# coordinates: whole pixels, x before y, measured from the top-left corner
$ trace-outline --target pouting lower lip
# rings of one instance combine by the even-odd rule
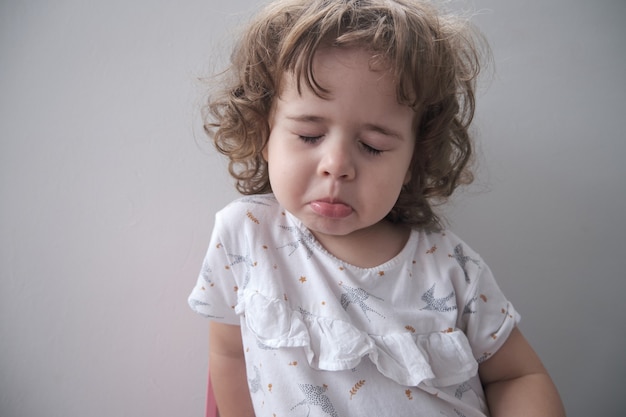
[[[349,216],[353,211],[352,207],[344,203],[336,201],[334,202],[319,200],[310,203],[312,210],[316,213],[322,216],[332,218],[343,218]]]

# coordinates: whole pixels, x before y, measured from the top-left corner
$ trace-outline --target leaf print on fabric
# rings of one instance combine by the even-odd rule
[[[260,221],[256,218],[252,212],[248,210],[246,213],[247,218],[251,220],[254,223],[258,225],[259,223],[260,225]]]
[[[287,231],[296,236],[296,240],[290,242],[283,246],[276,248],[281,249],[288,247],[292,249],[288,256],[290,256],[297,250],[301,248],[305,251],[308,259],[312,257],[313,252],[311,247],[314,241],[314,238],[311,234],[303,232],[303,231],[296,227],[288,226],[280,226],[280,228]]]
[[[338,417],[333,405],[329,398],[324,394],[327,390],[329,388],[325,385],[321,387],[308,384],[298,384],[298,386],[305,396],[305,399],[291,408],[292,411],[299,406],[306,405],[308,409],[307,417],[311,412],[311,407],[320,407],[324,413],[334,417]]]
[[[360,307],[368,321],[371,321],[368,315],[368,312],[372,312],[376,314],[382,318],[386,318],[383,315],[367,305],[366,301],[371,297],[381,301],[385,301],[384,300],[371,294],[364,290],[360,288],[353,288],[346,285],[340,284],[342,288],[347,289],[341,296],[340,301],[342,306],[346,311],[350,304],[354,304]]]
[[[364,385],[366,381],[364,380],[359,380],[352,388],[350,391],[350,400],[352,400],[352,399]]]
[[[465,279],[467,283],[470,283],[470,279],[467,272],[466,265],[469,260],[476,265],[481,266],[479,261],[468,256],[465,256],[462,244],[458,244],[454,249],[454,254],[448,256],[455,258],[457,262],[458,262],[464,273]]]
[[[435,298],[434,293],[435,295],[436,282],[421,298],[428,305],[420,310],[427,310],[441,312],[448,312],[453,311],[457,309],[457,305],[451,306],[447,305],[448,301],[454,297],[455,294],[453,290],[447,297],[440,298]]]

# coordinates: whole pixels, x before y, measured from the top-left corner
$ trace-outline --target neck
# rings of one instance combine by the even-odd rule
[[[339,259],[352,265],[363,268],[372,268],[381,265],[397,256],[403,249],[410,235],[410,228],[383,220],[374,226],[341,236],[313,233],[316,238],[326,250]]]

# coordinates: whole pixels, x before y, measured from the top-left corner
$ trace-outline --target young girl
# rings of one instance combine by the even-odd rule
[[[219,150],[230,158],[230,171],[244,196],[219,212],[202,271],[188,302],[194,310],[210,319],[210,370],[221,416],[512,416],[564,416],[557,391],[541,363],[516,326],[520,316],[499,290],[487,265],[463,241],[442,226],[432,207],[472,178],[466,167],[472,150],[468,129],[474,110],[474,82],[479,70],[480,37],[454,18],[444,15],[423,0],[280,0],[268,6],[250,25],[234,51],[232,66],[222,94],[211,98],[207,126]]]

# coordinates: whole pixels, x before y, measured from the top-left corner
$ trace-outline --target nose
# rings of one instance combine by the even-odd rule
[[[350,180],[354,178],[356,174],[355,162],[352,155],[349,141],[332,140],[328,137],[325,141],[325,146],[322,150],[323,153],[318,168],[318,174],[325,177],[330,177],[337,180]]]

